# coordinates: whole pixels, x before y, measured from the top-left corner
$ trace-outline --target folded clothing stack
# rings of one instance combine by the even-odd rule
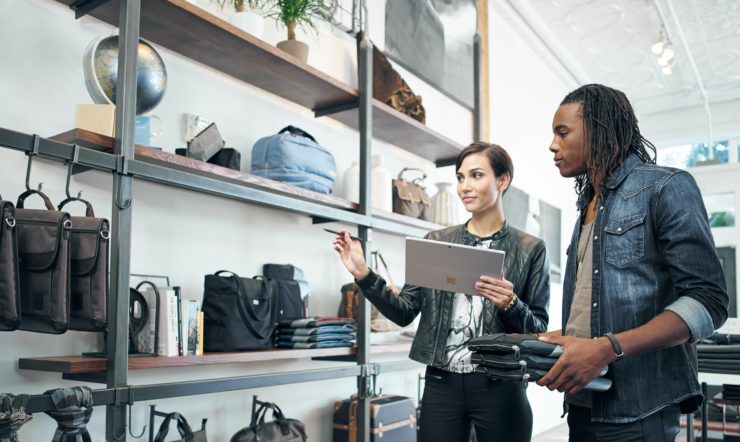
[[[554,364],[563,351],[561,346],[541,341],[534,335],[497,333],[497,334],[483,336],[472,339],[469,344],[469,348],[472,352],[471,357],[471,363],[477,364],[476,372],[484,374],[496,380],[525,382],[540,380]],[[593,391],[607,391],[611,386],[611,380],[603,377],[607,371],[606,366],[600,376],[586,385],[585,389]]]
[[[300,319],[279,321],[276,330],[276,348],[284,348],[303,349],[341,347],[351,347],[355,345],[356,335],[354,322],[351,318],[328,317],[309,317]]]

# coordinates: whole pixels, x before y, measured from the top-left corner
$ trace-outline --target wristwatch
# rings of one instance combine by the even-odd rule
[[[620,360],[624,357],[624,353],[617,339],[613,334],[612,332],[606,332],[604,336],[606,336],[610,341],[614,350],[616,357],[615,362]]]

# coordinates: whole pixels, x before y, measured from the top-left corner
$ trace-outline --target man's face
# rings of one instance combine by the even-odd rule
[[[555,165],[563,177],[574,177],[585,173],[587,169],[587,162],[588,154],[585,142],[585,136],[583,120],[581,113],[581,103],[570,103],[559,106],[554,116],[552,125],[553,137],[549,150],[554,154]]]

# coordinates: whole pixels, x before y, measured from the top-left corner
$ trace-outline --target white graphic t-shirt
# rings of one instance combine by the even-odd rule
[[[482,335],[483,327],[481,322],[484,303],[482,296],[456,293],[453,302],[453,312],[445,349],[446,354],[445,363],[445,369],[457,373],[472,373],[475,368],[471,362],[471,351],[467,349],[468,343],[471,339]],[[480,241],[477,247],[484,248],[490,248],[491,239]]]

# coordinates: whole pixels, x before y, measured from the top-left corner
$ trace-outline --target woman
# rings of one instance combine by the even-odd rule
[[[482,276],[476,284],[477,295],[446,292],[406,284],[398,296],[392,295],[383,279],[368,268],[360,242],[351,240],[347,231],[334,240],[333,244],[347,270],[353,275],[364,294],[387,318],[402,326],[411,323],[418,313],[422,315],[409,357],[427,366],[420,425],[422,441],[467,441],[470,424],[474,425],[478,440],[515,442],[531,440],[532,414],[522,383],[499,383],[474,372],[467,344],[473,337],[500,332],[515,333],[542,333],[547,329],[549,294],[549,266],[546,249],[542,241],[507,225],[503,212],[502,197],[510,184],[513,176],[512,162],[505,150],[498,145],[476,142],[464,149],[456,160],[457,192],[471,218],[464,224],[429,233],[425,238],[505,251],[504,275]]]

